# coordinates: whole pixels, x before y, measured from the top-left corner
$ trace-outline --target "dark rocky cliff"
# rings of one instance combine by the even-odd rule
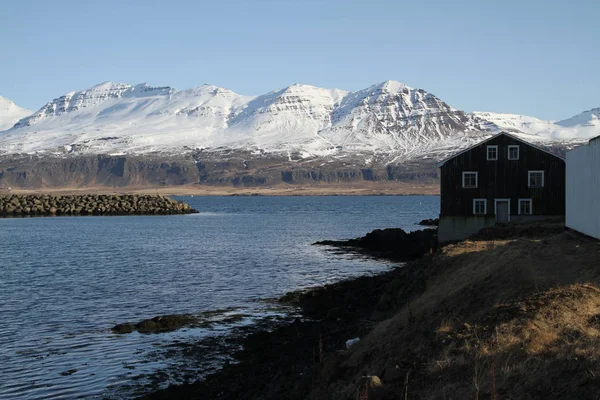
[[[437,181],[437,170],[431,162],[422,164],[387,165],[383,164],[366,167],[358,160],[354,163],[347,161],[331,160],[325,163],[321,160],[291,160],[286,157],[258,156],[245,153],[227,153],[191,154],[177,157],[160,155],[138,156],[110,156],[106,155],[67,157],[43,157],[24,155],[20,156],[0,157],[0,189],[8,187],[30,189],[46,187],[80,187],[101,186],[118,188],[148,186],[155,187],[199,184],[204,185],[246,187],[271,186],[283,183],[298,185],[317,183],[328,183],[332,184],[367,181],[395,181],[433,183]]]

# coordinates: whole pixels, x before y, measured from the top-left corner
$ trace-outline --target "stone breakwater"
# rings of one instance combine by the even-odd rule
[[[166,197],[157,195],[68,195],[61,196],[42,195],[9,195],[0,197],[0,216],[4,217],[15,216],[41,216],[64,215],[162,215],[198,213],[189,204]]]

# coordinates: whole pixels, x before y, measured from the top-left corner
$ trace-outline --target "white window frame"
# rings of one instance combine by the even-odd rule
[[[481,198],[474,198],[473,201],[473,214],[477,216],[478,215],[486,215],[487,213],[487,199]],[[476,213],[476,202],[478,202],[479,201],[483,201],[484,203],[484,212],[482,213]]]
[[[518,215],[533,215],[533,203],[531,198],[519,198],[518,201]],[[522,214],[521,211],[521,204],[524,202],[528,202],[530,203],[529,207],[530,209],[530,213],[526,214]]]
[[[496,198],[498,199],[494,199],[494,215],[497,216],[497,206],[498,202],[508,202],[508,222],[510,222],[511,212],[511,199],[509,198]]]
[[[508,152],[507,156],[509,160],[519,160],[520,156],[520,146],[518,145],[509,145],[508,148]],[[517,157],[515,158],[511,158],[510,156],[510,152],[511,148],[516,148],[517,150]]]
[[[529,171],[528,172],[528,179],[527,177],[528,183],[528,187],[531,188],[541,188],[545,187],[545,171],[543,170],[531,170]],[[541,186],[531,186],[531,174],[534,173],[541,173],[542,177],[542,181]]]
[[[498,160],[499,156],[498,149],[498,145],[488,145],[486,148],[486,160],[490,161],[494,161]],[[494,158],[490,158],[489,150],[493,148],[496,152],[496,157]]]
[[[462,188],[470,189],[474,188],[478,188],[478,172],[476,171],[466,171],[462,172]],[[466,187],[465,184],[465,178],[466,174],[475,174],[475,186],[470,186]]]

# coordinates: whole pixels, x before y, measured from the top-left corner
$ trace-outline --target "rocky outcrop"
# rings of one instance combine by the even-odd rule
[[[112,331],[119,334],[124,334],[136,331],[140,333],[161,333],[174,331],[198,320],[190,315],[165,315],[163,316],[157,316],[153,318],[143,320],[137,323],[128,323],[118,324],[113,327]]]
[[[381,255],[388,258],[407,260],[416,258],[428,253],[437,246],[437,231],[432,229],[420,230],[408,233],[399,228],[389,228],[384,230],[378,229],[373,231],[360,238],[339,241],[327,240],[314,243],[316,245],[326,245],[344,248],[349,248],[376,255]]]
[[[39,195],[9,195],[0,197],[0,217],[13,216],[74,215],[109,215],[186,214],[198,212],[189,205],[164,196],[136,195],[73,195],[61,196]]]
[[[434,218],[436,219],[424,219],[419,222],[418,225],[425,226],[438,226],[439,224],[439,218]]]

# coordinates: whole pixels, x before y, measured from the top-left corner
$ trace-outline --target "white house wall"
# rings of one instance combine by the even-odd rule
[[[567,153],[566,174],[566,226],[590,236],[600,239],[600,138],[591,141],[588,145],[582,146],[574,150]]]

